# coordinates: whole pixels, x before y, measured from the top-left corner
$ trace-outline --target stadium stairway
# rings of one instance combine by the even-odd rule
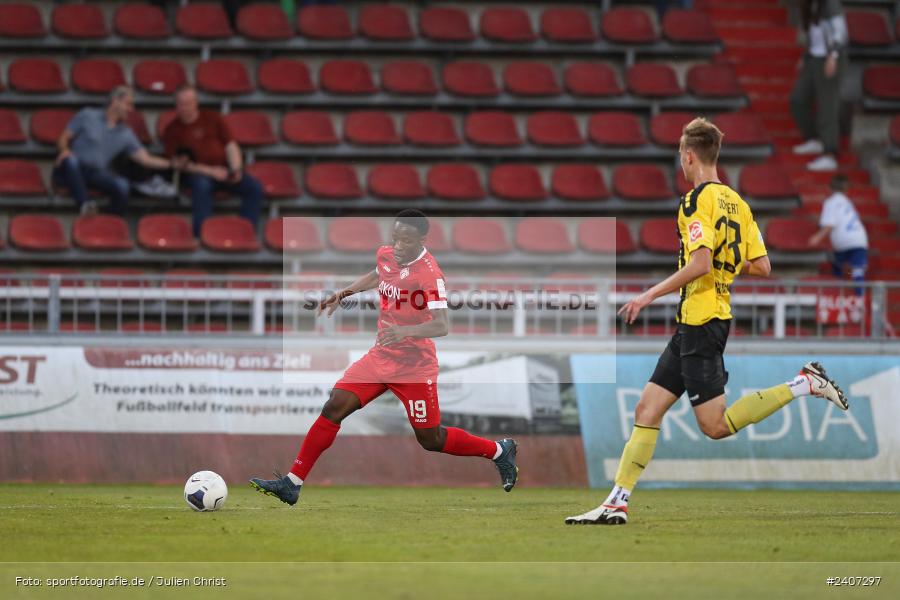
[[[794,155],[791,147],[803,141],[790,113],[789,98],[803,51],[797,40],[797,30],[789,21],[788,11],[780,0],[749,0],[738,5],[726,0],[698,0],[695,5],[706,12],[722,41],[723,50],[715,59],[731,63],[749,99],[748,109],[759,116],[773,142],[774,152],[769,160],[780,165],[790,176],[801,197],[801,204],[795,211],[794,217],[805,221],[818,219],[823,201],[829,193],[829,183],[833,172],[817,173],[808,171],[805,165],[811,157]],[[838,161],[839,170],[850,178],[850,195],[868,231],[870,240],[870,277],[875,278],[895,278],[900,276],[900,237],[897,223],[889,218],[888,205],[882,202],[879,188],[871,182],[869,172],[860,166],[858,158],[845,136]]]

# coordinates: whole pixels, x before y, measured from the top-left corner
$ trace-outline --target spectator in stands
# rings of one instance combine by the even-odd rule
[[[839,147],[839,117],[841,82],[846,68],[846,51],[848,40],[848,31],[840,0],[800,0],[800,17],[803,29],[806,35],[807,49],[801,60],[800,70],[790,98],[791,112],[800,131],[806,141],[794,147],[794,152],[799,154],[822,155],[806,165],[811,171],[831,171],[837,169],[837,155]]]
[[[199,237],[203,221],[212,214],[214,194],[220,190],[226,190],[239,196],[241,200],[240,215],[256,226],[260,212],[263,198],[263,189],[259,181],[243,172],[243,161],[240,147],[233,137],[225,120],[216,110],[199,110],[196,88],[186,84],[175,92],[176,117],[166,128],[162,136],[166,155],[172,159],[177,167],[184,170],[186,176],[181,180],[191,188],[194,236]]]
[[[68,189],[83,214],[96,212],[96,203],[88,198],[88,188],[94,188],[110,195],[110,211],[122,215],[126,210],[132,182],[111,168],[115,159],[124,154],[146,169],[164,170],[172,167],[169,160],[151,155],[140,143],[126,121],[134,106],[134,92],[129,86],[118,86],[112,91],[106,108],[84,108],[77,113],[66,126],[57,143],[59,152],[52,175],[53,182]]]
[[[846,176],[838,174],[831,179],[832,194],[825,200],[820,219],[820,229],[808,239],[811,246],[816,246],[828,235],[834,252],[832,264],[833,275],[843,277],[845,269],[849,266],[853,280],[860,282],[864,280],[868,259],[868,241],[866,231],[851,201],[846,194],[848,187],[848,180]],[[857,288],[856,295],[862,295],[862,288]]]

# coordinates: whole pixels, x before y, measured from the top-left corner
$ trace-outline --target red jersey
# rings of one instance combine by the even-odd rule
[[[399,325],[404,326],[421,324],[433,320],[429,310],[447,308],[447,297],[444,276],[434,257],[424,248],[419,256],[407,265],[400,265],[395,258],[393,246],[381,246],[376,253],[376,270],[379,276],[378,290],[381,300],[381,305],[378,329]],[[427,338],[407,338],[401,342],[387,347],[377,347],[386,354],[400,354],[409,356],[410,351],[420,354],[425,353],[435,358],[435,349],[433,341]]]
[[[192,124],[186,124],[180,121],[177,117],[172,120],[163,133],[162,138],[167,156],[172,157],[179,150],[183,148],[189,149],[193,155],[193,161],[202,164],[216,166],[227,166],[225,146],[235,140],[225,120],[218,112],[207,110],[201,110],[197,119]]]

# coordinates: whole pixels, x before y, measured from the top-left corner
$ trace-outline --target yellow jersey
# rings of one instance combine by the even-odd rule
[[[731,319],[730,286],[742,268],[744,261],[757,259],[767,254],[762,235],[747,203],[732,188],[720,183],[706,182],[692,190],[682,198],[678,213],[677,224],[679,239],[679,269],[689,264],[692,253],[705,246],[712,251],[712,268],[709,273],[690,282],[680,290],[681,297],[676,318],[679,323],[690,325],[701,325],[713,319]]]

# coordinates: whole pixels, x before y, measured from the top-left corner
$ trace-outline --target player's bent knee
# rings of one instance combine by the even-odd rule
[[[334,423],[338,423],[358,409],[360,404],[358,398],[352,393],[345,390],[333,389],[322,410],[322,416]]]
[[[724,423],[710,424],[700,423],[701,431],[709,438],[715,440],[726,438],[731,435],[731,432]]]
[[[423,449],[433,452],[442,452],[444,444],[439,433],[432,430],[416,430],[415,432],[417,441]]]

